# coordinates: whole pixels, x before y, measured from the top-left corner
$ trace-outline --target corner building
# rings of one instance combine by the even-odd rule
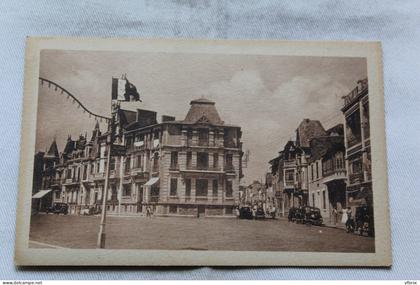
[[[137,110],[136,120],[124,127],[124,136],[127,149],[122,186],[121,204],[125,210],[127,204],[135,207],[137,212],[145,212],[147,206],[154,208],[154,213],[160,215],[211,216],[233,215],[233,207],[239,203],[239,187],[242,174],[242,154],[241,131],[240,127],[226,124],[221,119],[215,107],[215,103],[203,98],[189,102],[191,106],[184,120],[177,121],[174,117],[163,116],[161,124],[156,122],[156,113],[149,111]]]

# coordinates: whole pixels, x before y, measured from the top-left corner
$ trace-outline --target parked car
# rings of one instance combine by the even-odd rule
[[[253,219],[253,217],[251,209],[249,206],[244,206],[239,209],[239,218],[242,219]]]
[[[255,218],[256,219],[265,219],[265,213],[263,208],[262,207],[258,207],[256,211]]]
[[[52,206],[47,208],[46,212],[47,214],[51,213],[56,214],[61,214],[67,215],[68,213],[68,204],[64,203],[54,203]]]
[[[303,223],[313,225],[320,226],[323,224],[323,220],[320,209],[319,208],[306,206],[306,207],[301,208],[303,209]]]
[[[288,217],[288,221],[290,222],[303,223],[304,218],[303,215],[303,209],[299,207],[293,207],[289,209]]]

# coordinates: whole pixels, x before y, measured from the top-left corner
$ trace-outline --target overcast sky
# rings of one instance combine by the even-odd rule
[[[173,115],[179,120],[184,119],[189,107],[189,101],[203,96],[216,102],[216,107],[224,123],[242,126],[243,136],[243,150],[251,150],[248,168],[244,170],[246,184],[256,179],[260,180],[269,169],[268,161],[275,157],[289,139],[295,137],[295,129],[303,118],[320,120],[326,129],[343,121],[340,110],[343,101],[341,97],[355,87],[357,80],[366,77],[366,59],[355,58],[299,57],[245,55],[207,55],[151,53],[56,51],[50,50],[41,53],[40,75],[57,83],[71,92],[91,111],[108,116],[110,112],[111,86],[111,78],[127,73],[127,77],[137,88],[143,102],[138,104],[139,108],[157,111],[159,120],[161,115]],[[36,150],[46,151],[55,136],[61,153],[68,135],[76,138],[87,131],[89,139],[95,122],[62,95],[45,84],[39,88],[39,93]],[[102,122],[101,126],[104,131],[106,127]]]

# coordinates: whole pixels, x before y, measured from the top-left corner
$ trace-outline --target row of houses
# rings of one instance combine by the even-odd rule
[[[143,214],[149,206],[158,215],[207,216],[229,216],[234,214],[233,207],[239,203],[239,186],[242,175],[242,156],[241,127],[227,124],[220,117],[215,107],[215,103],[203,98],[190,101],[190,108],[184,120],[177,120],[171,116],[162,116],[161,121],[157,122],[157,112],[138,109],[134,111],[119,109],[115,115],[115,124],[112,128],[120,147],[118,153],[111,153],[108,196],[106,207],[109,212],[119,214]],[[53,141],[48,151],[35,154],[34,171],[34,197],[43,198],[43,205],[33,204],[42,209],[56,202],[68,203],[71,214],[78,214],[87,209],[92,212],[100,212],[104,195],[104,188],[107,151],[107,141],[109,130],[102,133],[97,123],[89,140],[85,134],[74,140],[69,136],[63,151],[59,152],[56,141]]]
[[[357,86],[347,95],[343,97],[344,103],[341,109],[343,116],[343,123],[326,130],[318,120],[305,119],[297,126],[295,139],[286,142],[276,157],[269,161],[271,170],[267,175],[266,184],[267,192],[275,193],[275,203],[283,216],[287,214],[288,210],[292,207],[307,206],[312,206],[320,209],[325,222],[329,224],[340,225],[342,212],[348,207],[353,207],[355,211],[359,206],[368,206],[373,217],[373,210],[370,141],[369,120],[369,111],[368,80],[364,79],[359,81]]]

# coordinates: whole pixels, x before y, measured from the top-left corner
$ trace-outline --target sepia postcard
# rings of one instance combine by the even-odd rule
[[[17,212],[15,261],[16,265],[170,266],[392,266],[388,202],[382,61],[381,45],[377,42],[323,42],[191,40],[60,38],[28,38],[26,51],[18,208]]]

